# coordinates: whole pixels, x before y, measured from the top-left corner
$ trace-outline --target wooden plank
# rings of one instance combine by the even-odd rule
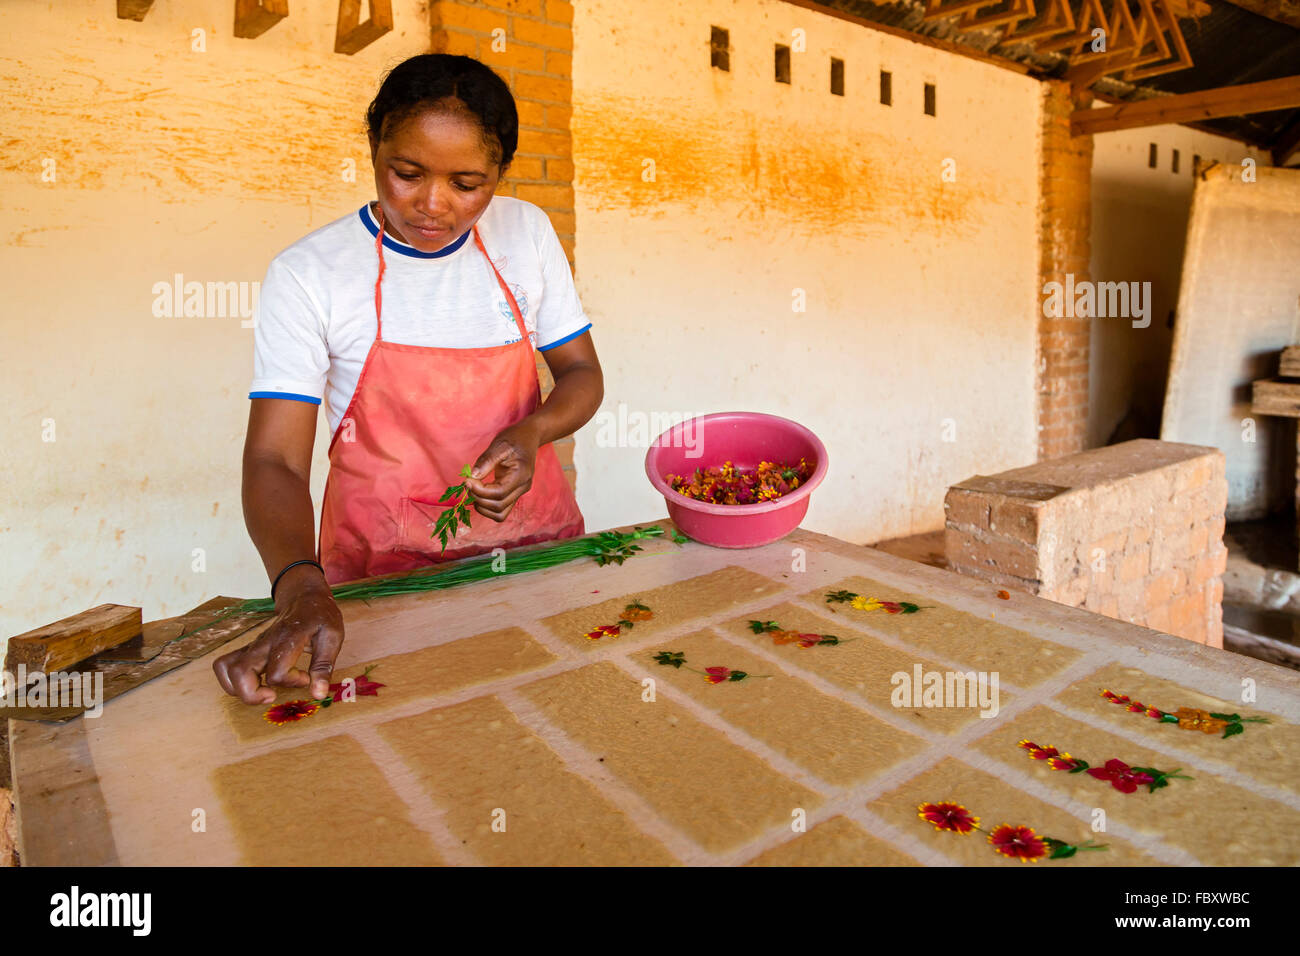
[[[288,15],[288,0],[236,0],[234,26],[234,37],[253,39],[258,37],[273,27]]]
[[[1034,0],[1005,0],[1007,8],[990,7],[967,11],[959,22],[959,29],[986,29],[1005,26],[1013,27],[1022,20],[1031,19],[1035,16]]]
[[[18,828],[18,852],[23,866],[105,866],[119,863],[109,820],[109,814],[86,738],[84,719],[62,724],[47,724],[23,721],[8,722],[13,760],[14,797]]]
[[[1001,0],[927,0],[926,10],[923,16],[923,23],[947,18],[960,14],[966,14],[984,7],[996,5]]]
[[[1300,0],[1226,0],[1226,2],[1260,16],[1295,28],[1300,30]]]
[[[1300,378],[1300,346],[1290,346],[1283,350],[1279,363],[1279,377],[1288,378]]]
[[[1110,31],[1106,14],[1101,5],[1101,0],[1083,0],[1076,20],[1075,32],[1063,36],[1049,39],[1035,44],[1035,51],[1041,53],[1063,50],[1069,55],[1083,44],[1090,44],[1092,40],[1092,29],[1096,28],[1104,30],[1109,37]]]
[[[1108,131],[1248,114],[1273,110],[1300,107],[1300,75],[1272,80],[1166,97],[1160,97],[1109,107],[1078,110],[1071,114],[1071,132],[1075,137]]]
[[[1122,65],[1128,68],[1143,66],[1150,63],[1169,59],[1174,54],[1165,38],[1166,28],[1161,22],[1152,0],[1139,0],[1138,18],[1133,23],[1136,38],[1137,48],[1132,54],[1123,60]]]
[[[1170,0],[1153,0],[1153,5],[1158,7],[1153,27],[1162,33],[1167,32],[1173,46],[1172,59],[1158,61],[1153,64],[1139,67],[1135,65],[1124,71],[1121,78],[1130,81],[1146,78],[1190,67],[1194,65],[1179,25],[1176,12]]]
[[[200,625],[197,615],[203,613],[203,609],[226,607],[231,599],[218,598],[180,616],[144,623],[142,637],[96,655],[89,663],[113,660],[142,662],[153,659],[172,641]]]
[[[1269,150],[1274,139],[1266,140],[1248,131],[1224,131],[1211,126],[1209,122],[1194,122],[1190,121],[1179,124],[1191,129],[1196,129],[1209,134],[1225,138],[1263,150]],[[1099,87],[1088,91],[1094,100],[1116,105],[1133,102],[1139,102],[1158,97],[1160,94],[1151,95],[1148,89],[1139,88],[1140,92],[1131,100],[1107,92]]]
[[[28,671],[48,673],[63,670],[101,652],[142,635],[142,608],[105,604],[8,639],[8,664],[11,670],[23,663]]]
[[[1049,0],[1049,5],[1045,13],[1033,21],[1012,23],[1004,29],[1001,43],[1032,42],[1066,32],[1074,33],[1075,22],[1072,10],[1066,0]]]
[[[1127,0],[1113,0],[1108,20],[1109,28],[1105,35],[1104,50],[1094,52],[1091,42],[1085,43],[1083,48],[1070,55],[1071,68],[1096,60],[1103,61],[1108,67],[1107,72],[1127,63],[1140,52],[1143,44],[1143,35],[1134,21]]]
[[[186,637],[171,638],[159,630],[155,639],[164,641],[156,654],[146,661],[126,660],[94,661],[92,669],[104,675],[102,704],[114,698],[203,655],[268,620],[265,616],[234,615],[212,626]],[[79,716],[86,710],[86,706],[41,708],[16,705],[12,707],[0,706],[0,717],[26,721],[67,721]],[[167,623],[180,625],[179,634],[192,632],[210,622],[231,605],[240,602],[236,598],[218,597]]]
[[[1274,379],[1256,381],[1252,383],[1252,412],[1258,414],[1300,418],[1300,382],[1287,382]]]

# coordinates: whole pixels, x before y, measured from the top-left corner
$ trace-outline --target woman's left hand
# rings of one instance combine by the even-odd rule
[[[519,498],[531,488],[540,438],[535,427],[526,419],[501,431],[474,464],[471,477],[466,479],[465,486],[474,496],[474,508],[481,514],[497,522],[504,521]],[[496,481],[491,484],[484,484],[482,478],[495,470]]]

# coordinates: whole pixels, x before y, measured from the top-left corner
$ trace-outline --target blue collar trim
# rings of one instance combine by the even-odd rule
[[[425,259],[432,259],[441,258],[455,253],[468,239],[472,229],[467,231],[446,247],[436,252],[423,252],[395,239],[386,230],[383,241],[385,248],[402,255],[414,258]],[[379,231],[378,226],[370,211],[370,204],[366,203],[359,211],[359,216],[363,224],[372,237],[377,236]]]

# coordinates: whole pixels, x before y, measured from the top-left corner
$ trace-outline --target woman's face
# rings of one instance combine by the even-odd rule
[[[435,252],[455,241],[473,226],[487,207],[499,182],[501,171],[485,150],[480,130],[473,120],[455,112],[425,111],[408,117],[381,143],[370,137],[378,198],[385,216],[385,231],[422,252]]]

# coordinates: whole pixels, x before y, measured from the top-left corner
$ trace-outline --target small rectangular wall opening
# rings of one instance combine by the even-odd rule
[[[936,116],[936,88],[935,84],[929,83],[924,83],[924,114],[931,116]]]
[[[723,28],[712,26],[711,31],[710,47],[711,67],[725,71],[729,71],[730,64],[729,51],[729,31]]]
[[[775,80],[780,83],[791,84],[791,52],[788,46],[777,44],[775,48]]]
[[[833,95],[844,96],[844,61],[840,59],[831,57],[830,82],[830,88]]]
[[[1156,143],[1150,143],[1149,145],[1148,164],[1149,168],[1157,168],[1158,164],[1158,148]]]
[[[889,71],[880,70],[880,102],[884,105],[892,105],[892,75]]]
[[[1172,149],[1171,166],[1171,172],[1177,174],[1180,170],[1180,153],[1178,149]]]

